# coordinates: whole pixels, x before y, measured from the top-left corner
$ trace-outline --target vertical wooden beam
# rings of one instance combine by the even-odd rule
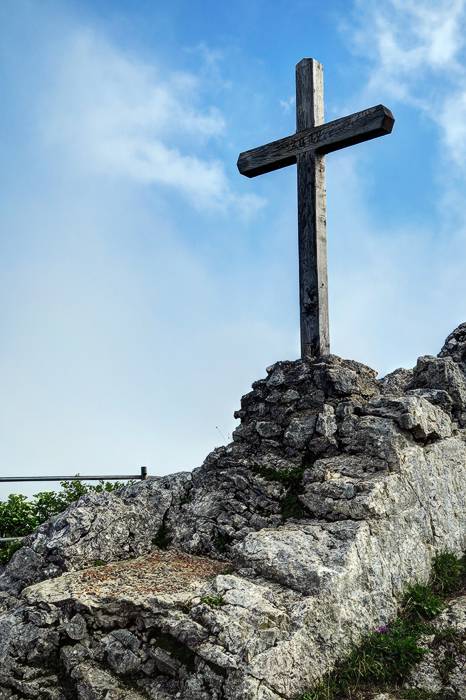
[[[305,152],[297,157],[299,264],[301,351],[302,359],[314,358],[330,353],[329,334],[327,263],[325,170],[324,157]],[[324,120],[323,75],[323,67],[317,60],[305,58],[296,65],[296,97],[297,131],[320,125]]]

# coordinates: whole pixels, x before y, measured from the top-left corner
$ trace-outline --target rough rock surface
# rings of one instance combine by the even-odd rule
[[[466,418],[466,324],[449,336],[439,358],[421,358],[413,371],[397,370],[382,381],[365,365],[331,356],[312,362],[279,362],[243,397],[232,444],[214,450],[197,470],[126,486],[119,492],[86,496],[35,531],[16,554],[0,576],[0,698],[96,699],[267,700],[293,698],[317,681],[362,635],[394,618],[401,593],[411,582],[428,579],[433,555],[445,549],[461,552],[465,546]]]

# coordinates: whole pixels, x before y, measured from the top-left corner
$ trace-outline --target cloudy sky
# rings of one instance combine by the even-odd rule
[[[446,335],[466,317],[466,0],[328,0],[235,0],[226,4],[212,0],[1,0],[0,5],[0,347],[0,474],[136,472],[142,463],[158,474],[199,466],[207,452],[230,437],[240,397],[271,362],[299,356],[295,167],[250,180],[236,172],[238,152],[294,132],[294,64],[307,55],[319,59],[325,66],[327,120],[382,102],[393,110],[397,121],[392,135],[329,155],[327,164],[330,307],[332,352],[370,364],[383,374],[399,366],[412,366],[418,355],[437,353]]]

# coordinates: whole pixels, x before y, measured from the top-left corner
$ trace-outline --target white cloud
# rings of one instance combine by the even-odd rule
[[[201,87],[199,78],[192,74],[161,71],[117,50],[102,38],[89,31],[79,30],[64,42],[62,59],[50,88],[44,95],[42,129],[47,146],[59,149],[77,166],[83,170],[114,178],[126,178],[138,183],[166,186],[183,194],[196,208],[224,210],[233,205],[246,214],[252,213],[264,203],[258,197],[238,195],[231,189],[222,161],[203,155],[209,144],[225,133],[225,119],[218,108],[202,106],[200,98]]]
[[[438,127],[438,139],[434,135],[429,147],[437,152],[437,161],[449,176],[428,182],[438,213],[421,227],[405,224],[394,216],[390,227],[382,220],[374,221],[367,193],[367,171],[357,150],[333,155],[328,164],[331,325],[335,352],[357,358],[385,372],[397,366],[412,366],[419,354],[438,352],[445,336],[464,318],[466,291],[465,259],[466,241],[466,220],[462,203],[464,199],[466,144],[466,72],[463,59],[466,46],[466,0],[392,0],[382,3],[371,0],[355,0],[353,23],[344,27],[344,34],[353,50],[366,60],[368,80],[361,94],[356,95],[355,102],[388,100],[408,106]],[[352,221],[350,237],[347,221]]]
[[[29,2],[20,23],[11,11],[0,25],[1,46],[8,46],[9,64],[0,77],[9,116],[0,165],[2,225],[0,233],[0,315],[4,340],[0,352],[5,401],[0,402],[0,458],[4,473],[130,473],[147,463],[155,474],[196,467],[221,439],[215,426],[230,434],[239,398],[268,363],[285,354],[282,346],[295,348],[283,326],[263,310],[282,304],[282,269],[264,252],[260,260],[261,275],[250,259],[249,240],[238,231],[238,213],[253,213],[260,199],[236,191],[222,163],[222,141],[227,131],[222,113],[205,101],[209,77],[157,69],[122,51],[99,34],[86,31],[72,18],[62,20]],[[32,35],[28,53],[22,48],[25,22]],[[267,224],[267,243],[273,242],[275,222]],[[214,211],[214,217],[191,210],[193,205]],[[12,489],[9,484],[0,490],[0,498]],[[24,488],[36,492],[35,483]]]
[[[293,95],[284,100],[282,98],[280,101],[280,105],[285,114],[288,114],[295,105],[296,101],[295,95],[294,97]]]
[[[399,366],[412,367],[419,355],[438,352],[447,334],[464,319],[464,300],[466,296],[466,276],[464,272],[465,231],[459,231],[446,236],[437,234],[434,226],[423,229],[398,223],[389,227],[383,220],[375,221],[365,197],[367,189],[367,170],[355,152],[334,154],[327,164],[330,207],[328,212],[330,316],[332,349],[337,354],[359,360],[385,373]]]
[[[463,164],[466,154],[466,134],[464,128],[466,112],[466,68],[464,59],[466,46],[466,0],[389,0],[384,3],[362,0],[356,0],[357,27],[347,27],[347,34],[355,50],[367,59],[370,69],[366,93],[389,95],[394,99],[418,108],[440,127],[443,141],[448,157],[458,164]]]

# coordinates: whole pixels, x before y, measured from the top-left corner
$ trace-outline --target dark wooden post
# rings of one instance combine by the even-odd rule
[[[328,355],[330,351],[329,333],[327,265],[325,172],[324,154],[391,133],[395,119],[390,111],[381,104],[324,124],[323,77],[323,66],[313,58],[305,58],[296,65],[296,90],[297,130],[295,134],[247,151],[240,153],[237,164],[240,173],[248,177],[254,177],[297,163],[298,173],[299,281],[300,301],[301,357],[307,359]]]
[[[330,354],[329,333],[327,259],[325,172],[324,156],[308,151],[297,155],[298,225],[299,256],[300,327],[301,331],[301,355],[303,359]],[[297,132],[323,124],[324,120],[323,69],[322,64],[311,58],[305,58],[296,65],[296,94]]]

